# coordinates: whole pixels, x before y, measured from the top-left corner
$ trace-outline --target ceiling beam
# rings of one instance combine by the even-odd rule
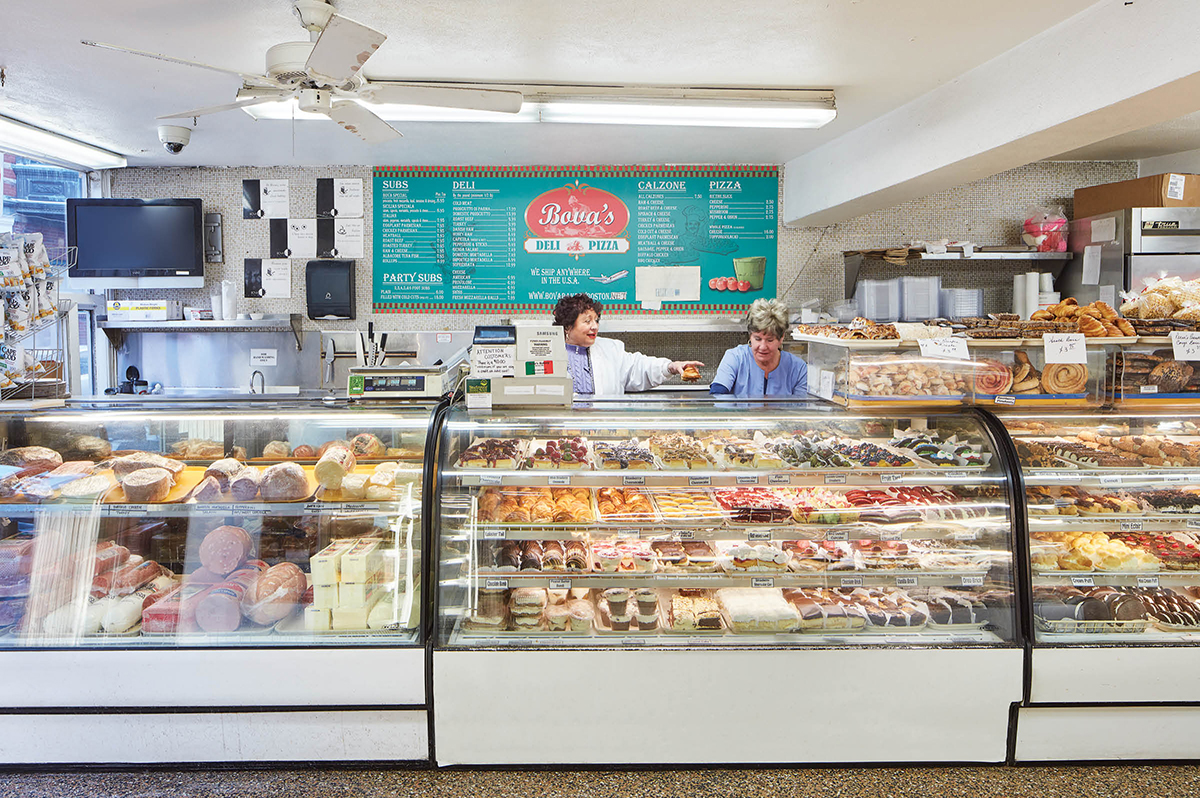
[[[785,164],[783,219],[786,226],[824,226],[979,179],[1125,133],[1200,110],[1200,49],[1194,46],[1194,31],[1200,29],[1200,2],[1190,0],[1102,0],[1086,10],[913,101]]]

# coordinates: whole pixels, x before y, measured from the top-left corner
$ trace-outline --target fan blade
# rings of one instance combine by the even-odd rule
[[[292,92],[282,92],[277,96],[264,96],[254,97],[225,104],[186,111],[157,117],[157,119],[171,119],[192,117],[236,109],[272,102],[284,100],[291,96]]]
[[[237,76],[248,84],[263,86],[280,87],[279,83],[267,76],[249,74],[201,63],[173,57],[161,54],[105,43],[86,40],[81,40],[81,44],[88,46],[150,58],[167,62],[196,67]]]
[[[370,144],[382,143],[402,137],[402,134],[377,115],[352,100],[333,103],[329,116],[342,127],[355,134]]]
[[[307,60],[306,69],[310,75],[329,82],[333,86],[343,85],[356,74],[365,62],[387,38],[385,34],[342,16],[334,14],[319,36]]]
[[[360,98],[376,103],[432,106],[507,113],[518,113],[522,108],[523,96],[520,91],[434,86],[396,82],[368,82],[357,92]]]

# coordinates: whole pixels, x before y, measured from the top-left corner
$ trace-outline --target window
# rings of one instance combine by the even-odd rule
[[[66,246],[66,198],[84,196],[84,176],[80,172],[47,164],[8,153],[3,153],[3,190],[0,196],[0,232],[26,233],[41,232],[47,249],[52,257],[59,255]]]

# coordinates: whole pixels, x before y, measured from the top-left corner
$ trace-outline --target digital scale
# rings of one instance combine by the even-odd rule
[[[347,387],[347,393],[350,398],[375,399],[438,397],[455,390],[465,375],[468,358],[468,351],[465,347],[436,365],[406,364],[377,367],[354,366],[350,368]]]

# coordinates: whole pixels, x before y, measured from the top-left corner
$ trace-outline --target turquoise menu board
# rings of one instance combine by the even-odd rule
[[[601,166],[597,167],[377,167],[374,171],[374,232],[373,299],[375,312],[547,310],[564,294],[587,293],[613,311],[684,313],[740,312],[756,298],[776,296],[778,168],[774,166]]]

